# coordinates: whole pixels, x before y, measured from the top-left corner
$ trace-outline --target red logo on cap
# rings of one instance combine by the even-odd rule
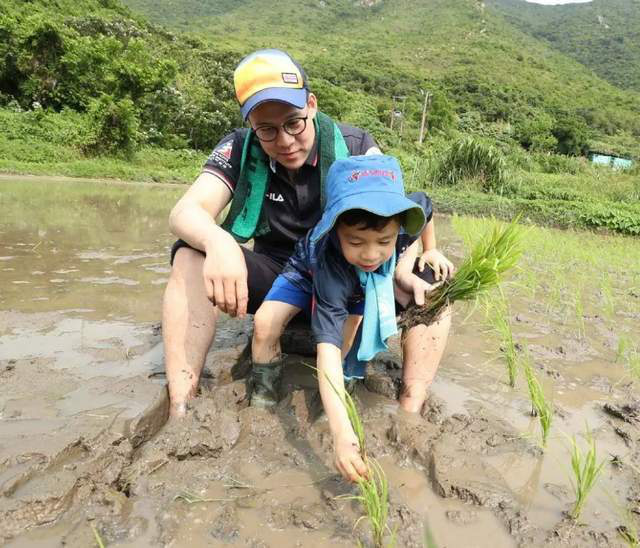
[[[347,181],[356,182],[364,177],[372,176],[385,177],[390,179],[395,182],[396,180],[396,176],[395,172],[390,170],[376,169],[372,169],[363,171],[353,170]]]

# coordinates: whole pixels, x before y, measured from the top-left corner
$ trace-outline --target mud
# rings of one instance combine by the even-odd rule
[[[83,204],[120,200],[127,208],[93,207],[94,218],[56,219],[42,213],[33,197],[35,225],[19,222],[25,201],[16,188],[0,187],[0,200],[12,195],[18,204],[0,224],[0,281],[4,290],[0,298],[0,543],[7,546],[92,546],[96,530],[107,546],[350,546],[371,543],[365,521],[353,528],[360,514],[357,503],[344,497],[356,491],[337,476],[332,465],[331,439],[309,365],[308,333],[294,329],[283,342],[288,356],[280,404],[272,413],[247,407],[245,380],[249,321],[223,322],[207,360],[200,393],[183,421],[169,422],[162,361],[161,335],[157,321],[170,237],[159,227],[179,191],[167,189],[149,204],[148,188],[134,190],[124,185],[119,193],[99,187],[82,196]],[[541,301],[517,297],[512,300],[514,333],[522,349],[525,342],[557,410],[549,446],[542,452],[537,424],[522,386],[508,388],[498,343],[484,328],[481,313],[458,309],[444,362],[419,417],[400,412],[395,401],[400,382],[398,342],[369,366],[366,382],[357,387],[356,398],[365,422],[369,452],[382,463],[390,481],[391,529],[396,531],[398,546],[422,546],[428,530],[440,546],[626,546],[620,532],[637,530],[640,513],[640,423],[637,387],[616,363],[611,325],[622,331],[637,329],[638,316],[628,309],[612,320],[590,316],[587,337],[577,338],[571,326]],[[609,461],[578,523],[567,516],[574,499],[569,480],[569,459],[564,435],[583,432],[586,420],[598,441],[599,457]],[[438,234],[452,257],[462,257],[461,245],[444,218],[438,218]],[[55,193],[48,193],[46,203],[56,212]],[[68,187],[56,187],[62,204]],[[100,227],[100,235],[86,226]]]

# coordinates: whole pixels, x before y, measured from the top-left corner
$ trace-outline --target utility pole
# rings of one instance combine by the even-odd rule
[[[390,129],[393,129],[394,125],[395,118],[400,118],[400,135],[402,135],[404,118],[404,111],[406,96],[392,96],[393,104],[391,112],[390,123]]]
[[[421,89],[421,93],[424,97],[423,109],[422,113],[421,126],[419,135],[419,139],[418,143],[422,145],[426,126],[427,112],[431,105],[432,101],[432,94],[428,91]]]

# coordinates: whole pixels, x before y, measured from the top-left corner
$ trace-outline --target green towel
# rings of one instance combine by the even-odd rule
[[[243,146],[240,175],[235,190],[229,213],[222,226],[226,230],[239,242],[243,243],[254,237],[267,234],[270,230],[264,211],[263,205],[270,175],[269,158],[263,150],[254,132],[250,130],[245,139]],[[339,128],[331,118],[321,112],[317,112],[314,123],[318,140],[318,150],[321,187],[321,207],[325,205],[325,178],[330,166],[336,159],[349,157],[349,151]]]

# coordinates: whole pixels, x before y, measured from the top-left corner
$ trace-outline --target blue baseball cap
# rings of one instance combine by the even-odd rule
[[[316,241],[330,231],[341,214],[352,209],[362,209],[383,217],[390,217],[406,211],[405,221],[403,225],[406,232],[411,235],[416,235],[421,232],[426,222],[425,214],[421,206],[405,196],[401,167],[395,157],[384,155],[365,155],[338,159],[331,166],[326,177],[326,205],[323,215],[313,231],[311,239]]]
[[[265,49],[251,53],[242,60],[234,71],[234,85],[237,99],[240,105],[243,118],[245,121],[252,110],[264,102],[273,101],[285,103],[299,109],[304,108],[307,103],[308,95],[306,76],[299,64],[285,52],[277,49]]]

